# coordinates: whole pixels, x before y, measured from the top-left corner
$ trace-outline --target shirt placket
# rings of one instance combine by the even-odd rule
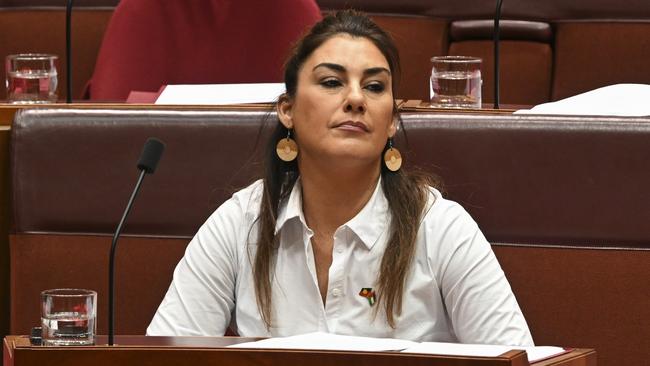
[[[344,285],[345,269],[345,258],[346,244],[348,240],[347,229],[343,228],[339,228],[334,235],[334,241],[332,257],[332,263],[330,267],[327,299],[325,309],[325,313],[328,327],[330,332],[336,332],[336,328],[338,323],[339,317],[346,295],[346,290]]]
[[[305,255],[307,262],[307,266],[312,278],[314,296],[319,299],[318,304],[320,304],[318,311],[318,331],[325,332],[329,332],[326,310],[322,305],[322,301],[320,301],[320,295],[313,251],[311,241],[314,232],[308,228],[303,231],[303,236],[305,251]]]

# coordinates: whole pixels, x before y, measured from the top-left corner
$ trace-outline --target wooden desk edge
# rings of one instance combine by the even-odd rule
[[[596,366],[597,362],[597,352],[593,349],[587,349],[575,348],[570,351],[541,361],[532,363],[531,366],[555,366],[570,365],[574,361],[578,359],[584,359],[585,361],[580,365],[587,366]]]
[[[143,349],[159,350],[166,348],[177,348],[201,350],[218,350],[232,352],[294,353],[341,354],[349,351],[320,350],[293,350],[271,349],[225,348],[226,345],[252,341],[260,338],[218,337],[214,337],[214,341],[223,341],[220,346],[210,346],[206,345],[192,346],[180,344],[166,344],[165,338],[171,339],[176,337],[152,337],[148,339],[159,341],[151,344],[138,344],[136,340],[146,338],[143,336],[117,336],[118,345],[109,347],[106,343],[85,348],[106,349],[129,349],[134,350]],[[555,366],[570,365],[581,358],[586,360],[580,365],[589,366],[596,366],[596,352],[592,349],[573,349],[568,352],[542,361],[531,364],[531,366]],[[48,350],[48,348],[40,346],[32,346],[27,336],[6,336],[3,342],[4,365],[13,365],[13,356],[16,350]],[[463,358],[481,360],[491,359],[512,360],[512,364],[518,366],[524,366],[528,365],[524,350],[512,350],[496,357],[474,357],[437,355],[439,359],[454,359]],[[379,353],[385,355],[400,356],[406,358],[428,356],[432,357],[436,355],[412,353],[392,352],[355,352],[353,353],[370,355]],[[195,338],[203,341],[207,337],[178,337],[190,341]],[[105,341],[105,336],[99,336],[99,341]],[[119,344],[120,338],[124,339],[124,344]],[[136,342],[131,344],[128,342]]]

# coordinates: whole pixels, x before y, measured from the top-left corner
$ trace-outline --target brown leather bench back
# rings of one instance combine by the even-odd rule
[[[650,212],[650,174],[646,168],[650,157],[650,119],[431,114],[404,114],[409,148],[401,136],[397,144],[409,162],[444,178],[447,196],[462,203],[478,222],[493,246],[528,320],[536,343],[597,348],[600,365],[641,364],[650,336],[650,308],[647,293],[650,283],[650,225],[646,225]],[[99,290],[99,333],[106,332],[107,263],[111,237],[137,176],[136,162],[145,138],[156,135],[168,145],[155,175],[147,177],[128,221],[117,252],[116,305],[116,331],[121,334],[142,334],[169,285],[173,269],[191,236],[213,210],[235,190],[247,184],[256,175],[258,159],[254,153],[264,111],[62,110],[23,110],[16,117],[12,133],[11,163],[13,223],[11,246],[11,333],[23,334],[39,321],[38,296],[40,290],[56,287],[84,287]]]
[[[68,110],[31,110],[18,112],[12,132],[12,190],[14,209],[13,224],[16,232],[112,233],[139,174],[136,164],[147,137],[154,136],[163,140],[167,146],[156,174],[147,177],[137,204],[133,209],[124,233],[176,237],[190,237],[212,211],[235,190],[250,182],[252,175],[250,169],[243,170],[254,149],[263,111],[249,112],[224,111],[220,112],[188,112],[129,110],[72,111]]]
[[[517,243],[650,248],[650,226],[646,223],[650,215],[650,172],[647,168],[650,157],[650,118],[581,117],[512,115],[471,115],[410,114],[405,116],[405,123],[415,163],[441,175],[451,196],[462,203],[479,222],[491,241]]]

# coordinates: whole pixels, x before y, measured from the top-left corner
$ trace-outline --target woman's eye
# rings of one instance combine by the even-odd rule
[[[385,87],[383,83],[374,82],[376,83],[371,83],[366,86],[366,90],[367,89],[372,92],[376,93],[380,93],[384,91],[385,89]]]
[[[338,87],[342,85],[340,81],[336,79],[326,79],[322,81],[321,82],[320,84],[326,88],[334,88]]]

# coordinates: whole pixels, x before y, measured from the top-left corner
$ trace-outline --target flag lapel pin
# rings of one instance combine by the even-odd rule
[[[374,305],[376,301],[376,297],[375,292],[371,289],[373,288],[362,288],[360,292],[359,291],[359,296],[363,297],[367,299],[370,306]]]

